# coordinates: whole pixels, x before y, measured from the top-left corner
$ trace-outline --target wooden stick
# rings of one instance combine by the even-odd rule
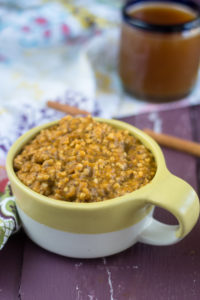
[[[63,112],[67,114],[74,115],[72,116],[79,115],[89,115],[90,113],[84,110],[81,110],[76,107],[71,106],[52,101],[48,101],[47,104],[47,106],[56,110],[62,111]]]
[[[144,129],[142,130],[154,139],[161,145],[164,146],[190,154],[200,157],[200,144],[195,142],[193,142],[179,138],[172,136],[164,134],[156,133],[150,129]]]

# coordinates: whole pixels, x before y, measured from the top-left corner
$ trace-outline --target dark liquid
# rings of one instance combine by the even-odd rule
[[[194,85],[197,77],[200,55],[200,29],[184,32],[164,34],[151,31],[151,32],[136,28],[128,24],[124,23],[122,27],[119,61],[119,72],[125,89],[137,97],[156,102],[169,101],[181,98],[188,94]],[[134,9],[129,10],[129,14],[146,22],[159,25],[172,25],[179,24],[193,20],[197,14],[183,5],[172,5],[152,2],[143,6],[135,4]]]
[[[143,21],[147,23],[159,25],[172,25],[183,24],[183,23],[191,21],[195,19],[196,15],[192,10],[186,9],[185,10],[183,6],[176,5],[162,4],[157,4],[157,7],[153,4],[149,4],[148,6],[139,6],[133,10],[130,10],[129,15]]]

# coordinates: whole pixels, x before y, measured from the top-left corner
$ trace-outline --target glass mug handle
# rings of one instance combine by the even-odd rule
[[[197,195],[193,188],[187,183],[183,180],[175,176],[168,172],[167,176],[165,177],[163,181],[158,183],[158,187],[153,194],[148,197],[147,203],[164,208],[174,215],[178,221],[179,225],[168,225],[158,221],[152,216],[149,216],[149,223],[139,236],[139,241],[146,244],[157,245],[168,245],[173,244],[177,242],[186,236],[192,229],[196,223],[198,219],[199,215],[199,200]]]

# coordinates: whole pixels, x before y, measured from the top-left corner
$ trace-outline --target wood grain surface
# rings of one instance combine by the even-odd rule
[[[88,260],[67,258],[53,254],[42,249],[30,241],[22,232],[12,237],[0,255],[0,299],[5,300],[19,299],[24,300],[117,300],[194,300],[200,299],[200,226],[199,222],[188,236],[176,245],[161,247],[145,245],[139,243],[119,254],[105,258]],[[147,127],[180,137],[200,142],[200,107],[192,107],[178,110],[147,114],[134,117],[129,117],[124,120],[140,128]],[[163,149],[168,168],[171,172],[187,181],[199,192],[200,183],[200,160],[195,157],[169,149]],[[161,209],[156,209],[156,218],[171,224],[175,222],[173,217]]]

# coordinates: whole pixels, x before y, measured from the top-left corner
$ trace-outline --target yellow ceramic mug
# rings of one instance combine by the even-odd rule
[[[167,170],[162,152],[156,142],[143,132],[136,128],[123,122],[115,120],[107,120],[97,118],[96,120],[100,122],[105,122],[119,128],[127,130],[136,137],[154,154],[157,164],[157,171],[155,176],[151,182],[138,190],[120,197],[100,202],[88,203],[78,203],[66,202],[52,199],[39,194],[33,191],[23,184],[17,177],[13,169],[13,159],[20,151],[24,145],[28,142],[42,129],[51,126],[57,122],[54,122],[37,127],[29,131],[19,138],[13,145],[8,153],[6,165],[7,171],[16,200],[17,209],[24,228],[29,237],[36,243],[47,250],[66,256],[82,258],[91,258],[109,255],[119,252],[131,246],[137,242],[141,242],[153,245],[169,245],[177,242],[183,238],[190,232],[197,221],[199,216],[199,200],[193,188],[184,181],[173,175]],[[157,221],[153,217],[153,211],[155,206],[159,206],[167,210],[173,214],[178,221],[179,225],[167,225]]]

